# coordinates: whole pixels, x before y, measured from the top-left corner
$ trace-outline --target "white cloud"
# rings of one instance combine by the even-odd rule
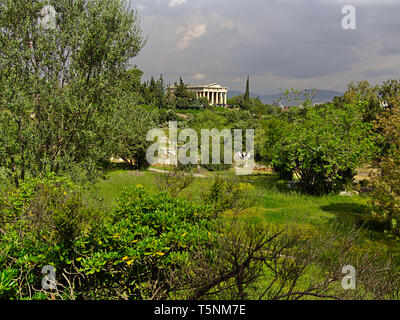
[[[332,2],[336,2],[344,5],[363,6],[372,6],[387,5],[391,5],[398,4],[398,0],[351,0],[353,1],[345,0],[333,0],[335,1],[329,0],[318,0],[322,3],[327,3],[331,4]]]
[[[206,23],[202,22],[191,22],[190,24],[185,27],[180,26],[177,30],[177,34],[183,33],[183,37],[182,38],[179,42],[177,46],[178,50],[183,50],[187,48],[190,44],[192,41],[205,35],[207,31],[207,27]]]
[[[173,8],[174,7],[184,4],[188,1],[186,0],[171,0],[168,6],[169,7]]]
[[[199,80],[200,81],[205,79],[206,77],[206,75],[205,74],[197,73],[191,77],[195,80]]]
[[[228,20],[223,20],[221,23],[221,27],[229,29],[233,29],[235,28],[235,24],[232,20],[226,19]]]

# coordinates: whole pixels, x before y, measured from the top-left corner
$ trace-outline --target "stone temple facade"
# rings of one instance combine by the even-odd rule
[[[187,86],[187,90],[195,93],[198,99],[199,98],[203,98],[203,97],[207,98],[210,104],[210,105],[219,106],[223,106],[227,105],[227,95],[228,89],[227,87],[223,87],[220,85],[216,83],[212,83],[212,84],[196,86]],[[172,90],[175,88],[171,88]]]

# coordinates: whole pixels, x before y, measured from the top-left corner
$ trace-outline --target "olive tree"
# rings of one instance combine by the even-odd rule
[[[110,118],[118,106],[112,103],[118,75],[129,67],[129,60],[137,55],[145,43],[140,27],[140,21],[135,11],[129,10],[129,4],[121,0],[51,0],[46,2],[39,0],[0,0],[0,166],[5,167],[11,172],[16,184],[29,173],[34,174],[46,171],[69,171],[76,167],[80,167],[86,170],[94,168],[97,160],[107,156],[107,151],[104,146],[108,140]],[[44,23],[49,16],[44,16],[47,10],[54,15],[49,17],[55,19],[52,23]]]

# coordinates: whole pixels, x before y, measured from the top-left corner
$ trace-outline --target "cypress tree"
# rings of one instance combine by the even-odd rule
[[[249,102],[250,98],[249,80],[249,75],[247,78],[246,88],[245,97],[244,95],[245,101],[245,102]]]

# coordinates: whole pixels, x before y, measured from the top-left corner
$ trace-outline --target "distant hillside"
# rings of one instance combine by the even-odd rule
[[[332,101],[335,96],[342,96],[343,94],[342,92],[336,91],[317,89],[317,93],[313,100],[313,103],[324,103]],[[281,98],[281,102],[285,105],[285,98],[283,94],[266,95],[262,95],[251,93],[251,97],[255,97],[253,98],[259,97],[264,104],[272,104],[279,101],[279,98]],[[240,95],[244,94],[243,92],[235,91],[228,91],[228,98],[231,98]],[[288,104],[291,105],[293,104]]]

